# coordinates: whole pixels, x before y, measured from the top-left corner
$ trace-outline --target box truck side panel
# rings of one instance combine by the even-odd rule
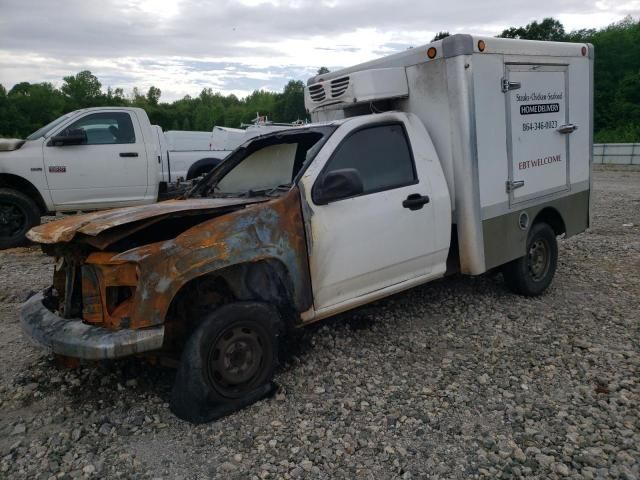
[[[585,58],[578,58],[572,60],[569,66],[569,80],[571,88],[568,100],[568,109],[578,128],[568,136],[570,145],[571,159],[570,178],[572,191],[589,189],[590,171],[591,161],[584,161],[592,157],[592,127],[591,123],[593,94],[592,90],[590,68],[592,62]]]
[[[491,131],[483,126],[482,118],[492,102],[491,95],[485,96],[478,92],[486,90],[485,79],[491,77],[495,81],[494,66],[489,68],[486,56],[474,65],[477,116],[479,165],[488,165],[501,153],[492,150],[500,136],[504,134],[506,171],[495,166],[490,169],[480,169],[480,178],[484,244],[486,267],[492,268],[521,256],[525,248],[529,228],[536,219],[544,218],[559,234],[564,233],[568,236],[584,231],[588,226],[591,130],[591,82],[589,74],[591,58],[577,56],[547,57],[526,55],[504,55],[502,106],[506,115],[504,132]],[[493,123],[498,130],[499,121]]]
[[[454,224],[455,222],[455,188],[452,153],[452,142],[453,138],[451,130],[447,89],[445,62],[441,60],[421,63],[407,67],[406,71],[409,88],[409,97],[398,102],[399,110],[413,113],[418,117],[429,132],[446,178],[451,200],[451,208],[454,213]]]
[[[475,54],[473,59],[474,95],[476,117],[477,145],[478,154],[481,215],[483,220],[491,216],[491,206],[504,205],[508,202],[508,195],[505,188],[508,171],[506,115],[504,103],[504,95],[501,90],[500,85],[503,74],[503,56],[495,54]]]

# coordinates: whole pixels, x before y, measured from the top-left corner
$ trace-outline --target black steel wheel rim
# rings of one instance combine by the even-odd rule
[[[4,237],[12,237],[21,233],[25,228],[27,224],[27,217],[24,211],[19,206],[12,202],[0,201],[0,235]]]
[[[259,385],[265,364],[267,351],[267,339],[263,330],[249,323],[243,323],[231,326],[223,331],[209,347],[206,355],[207,369],[207,377],[212,387],[224,396],[232,398],[239,398]]]
[[[528,266],[531,277],[534,281],[541,281],[548,273],[550,266],[550,259],[551,257],[549,244],[543,239],[537,238],[530,244],[528,255]]]

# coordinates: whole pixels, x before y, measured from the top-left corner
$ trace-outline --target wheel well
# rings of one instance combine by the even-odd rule
[[[547,223],[553,229],[556,236],[566,233],[566,229],[564,221],[562,217],[559,212],[555,209],[550,207],[546,207],[538,213],[534,220],[533,224],[540,223]]]
[[[261,301],[274,305],[279,311],[287,327],[292,325],[295,319],[295,308],[293,304],[293,286],[285,266],[278,260],[268,259],[256,262],[234,265],[215,272],[197,277],[184,284],[174,297],[169,308],[165,325],[171,344],[179,348],[188,335],[197,327],[204,312],[233,301]]]
[[[25,194],[31,198],[36,204],[40,210],[41,214],[44,215],[49,212],[45,203],[37,188],[27,180],[19,176],[11,174],[0,174],[0,187],[12,188]]]

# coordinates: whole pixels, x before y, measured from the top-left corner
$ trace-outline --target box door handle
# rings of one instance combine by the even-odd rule
[[[138,157],[138,153],[136,152],[123,152],[118,155],[121,157]]]
[[[562,134],[568,134],[573,132],[578,129],[578,126],[574,124],[566,124],[559,127],[558,127],[557,131]]]
[[[507,92],[512,90],[516,90],[521,88],[521,82],[510,81],[505,77],[501,79],[501,88],[502,92]]]
[[[518,180],[520,181],[507,181],[506,184],[506,189],[507,193],[509,193],[519,188],[523,187],[526,183],[522,180]]]

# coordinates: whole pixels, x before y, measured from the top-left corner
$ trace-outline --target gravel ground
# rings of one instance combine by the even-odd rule
[[[596,171],[593,227],[589,232],[561,242],[558,273],[549,293],[531,300],[506,293],[501,276],[446,279],[400,294],[300,332],[288,343],[286,358],[275,379],[281,388],[274,396],[212,424],[194,426],[175,419],[166,406],[173,372],[136,359],[64,369],[21,336],[16,310],[29,292],[49,285],[52,263],[36,249],[17,249],[0,252],[0,396],[0,478],[321,478],[617,478],[640,479],[640,171]]]

